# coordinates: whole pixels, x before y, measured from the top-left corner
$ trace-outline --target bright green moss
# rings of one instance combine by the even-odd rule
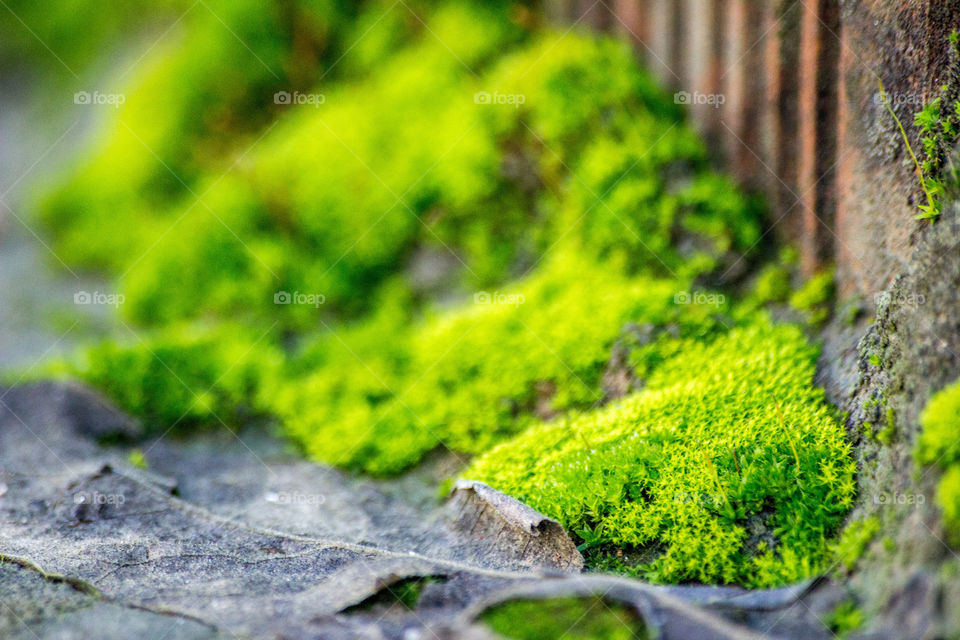
[[[875,516],[864,519],[854,520],[847,524],[837,541],[832,546],[832,552],[838,564],[848,572],[853,570],[867,548],[881,529],[881,523]]]
[[[536,600],[515,600],[498,605],[484,612],[481,618],[490,628],[502,637],[518,640],[555,640],[559,638],[567,638],[571,640],[640,640],[650,637],[639,616],[621,605],[604,601],[600,598],[575,598],[571,597]]]
[[[816,353],[795,327],[774,327],[767,320],[759,319],[712,341],[692,341],[682,352],[653,371],[644,390],[611,407],[570,419],[538,425],[477,459],[463,475],[486,482],[533,505],[574,531],[590,531],[597,543],[659,548],[663,553],[645,569],[646,577],[658,581],[695,581],[763,586],[799,579],[815,573],[827,556],[827,541],[855,496],[854,465],[843,433],[823,399],[823,393],[811,385]],[[777,543],[771,549],[765,540],[751,540],[747,524],[758,519],[766,524]]]
[[[758,275],[751,294],[755,301],[760,305],[775,302],[784,302],[791,296],[790,274],[788,270],[779,265],[768,265]]]
[[[834,636],[840,640],[847,638],[850,634],[863,626],[865,619],[863,611],[851,600],[846,600],[832,610],[825,621],[827,628]]]
[[[814,325],[819,325],[829,317],[831,310],[830,306],[833,300],[835,292],[834,283],[834,271],[830,269],[818,273],[811,278],[799,289],[790,296],[790,304],[796,309],[804,313],[808,322]]]
[[[505,5],[448,2],[424,17],[430,32],[420,26],[395,40],[399,48],[351,81],[323,85],[324,104],[291,108],[261,139],[250,133],[274,96],[262,65],[239,65],[235,44],[211,36],[202,47],[173,41],[143,62],[143,73],[111,125],[102,149],[45,203],[45,217],[57,234],[57,251],[71,262],[106,268],[123,276],[124,312],[137,323],[157,325],[210,315],[270,323],[300,331],[317,329],[319,318],[358,317],[418,247],[456,254],[462,282],[469,289],[497,286],[560,245],[603,259],[615,259],[631,270],[688,278],[714,268],[723,253],[749,250],[760,234],[758,211],[729,181],[710,172],[704,147],[673,103],[637,65],[629,46],[604,39],[542,32],[523,47],[524,31],[508,20]],[[323,295],[324,304],[317,308],[277,308],[273,296],[280,291]],[[233,112],[222,129],[211,130],[207,118],[182,119],[199,111]],[[189,100],[175,90],[184,83],[178,68],[188,66]],[[284,51],[281,46],[265,62],[282,66]],[[207,89],[213,77],[224,84],[224,96]],[[521,100],[523,104],[497,104],[498,96]],[[179,284],[172,297],[163,285],[173,280]],[[342,12],[330,14],[333,34]],[[234,152],[242,153],[243,162],[229,162]],[[234,77],[238,69],[255,77]],[[224,135],[240,143],[224,145]]]
[[[238,147],[241,152],[256,140],[253,132],[265,125],[276,108],[273,95],[278,91],[302,90],[340,55],[338,31],[357,5],[335,0],[299,0],[284,6],[252,0],[213,0],[180,13],[183,19],[138,62],[125,86],[110,87],[110,92],[124,95],[124,104],[109,111],[99,146],[90,160],[76,169],[62,187],[42,200],[41,211],[49,226],[57,232],[57,251],[69,261],[90,266],[123,270],[152,243],[140,226],[162,218],[170,203],[181,197],[193,205],[201,172],[219,165]],[[171,219],[154,234],[167,229]]]
[[[942,510],[943,521],[949,541],[955,546],[960,546],[960,466],[953,465],[948,468],[939,482],[937,490],[937,502]]]
[[[960,446],[957,436],[960,431],[960,380],[932,396],[921,416],[922,431],[915,450],[915,458],[919,465],[937,465],[945,470],[937,488],[937,501],[943,513],[944,525],[951,543],[960,547]]]
[[[220,326],[214,332],[187,328],[166,331],[161,335],[144,338],[132,337],[126,342],[108,341],[86,349],[76,359],[50,364],[44,374],[78,379],[102,391],[122,409],[140,418],[148,433],[165,433],[170,429],[185,431],[199,427],[219,425],[237,426],[252,414],[256,390],[260,387],[261,379],[280,363],[279,354],[249,331]]]
[[[137,468],[144,469],[148,468],[148,464],[144,454],[140,449],[134,449],[127,455],[127,462]]]
[[[326,336],[314,355],[310,374],[273,392],[271,403],[292,437],[314,458],[377,473],[395,472],[416,462],[430,449],[442,445],[459,452],[478,453],[545,417],[602,402],[600,379],[612,345],[627,322],[674,328],[675,338],[665,334],[634,353],[635,372],[642,378],[660,361],[674,353],[682,337],[707,336],[719,326],[715,317],[725,306],[674,304],[681,287],[677,281],[623,277],[614,265],[602,266],[571,257],[553,262],[517,286],[501,291],[477,293],[472,304],[439,314],[407,332],[355,329],[339,336]],[[390,335],[390,345],[384,345],[383,334]],[[404,354],[385,358],[391,350]],[[374,335],[380,340],[356,337]]]
[[[918,464],[939,464],[945,467],[960,462],[960,442],[957,437],[960,432],[960,380],[932,396],[921,416],[922,430],[915,453]]]

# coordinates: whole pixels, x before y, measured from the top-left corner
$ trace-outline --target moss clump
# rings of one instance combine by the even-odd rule
[[[134,449],[127,455],[127,462],[136,468],[145,469],[149,467],[144,453],[139,449]]]
[[[846,526],[839,538],[832,546],[832,552],[838,564],[848,572],[853,570],[868,546],[873,540],[881,528],[881,523],[875,516],[864,519],[852,521]]]
[[[72,263],[121,271],[130,266],[175,219],[169,205],[182,199],[215,217],[218,211],[199,203],[206,188],[201,178],[208,170],[223,175],[219,165],[247,149],[278,108],[274,103],[274,93],[304,91],[339,58],[351,43],[342,41],[346,24],[361,4],[336,0],[296,0],[286,3],[251,0],[212,0],[199,8],[179,0],[164,0],[177,25],[138,62],[131,80],[110,90],[124,96],[123,104],[107,117],[97,148],[82,165],[73,169],[60,188],[41,197],[41,215],[56,235],[56,252]],[[79,21],[72,16],[60,25],[74,25]]]
[[[862,627],[865,621],[865,617],[863,611],[851,600],[846,600],[832,610],[825,621],[827,629],[837,638],[841,640],[848,637],[853,632]]]
[[[922,431],[915,450],[915,459],[919,465],[937,465],[945,471],[937,488],[937,501],[943,512],[944,525],[951,544],[960,546],[960,443],[957,439],[957,435],[960,431],[960,380],[939,392],[931,398],[921,416]]]
[[[600,382],[612,345],[628,322],[660,327],[661,335],[633,353],[633,372],[642,379],[662,360],[673,355],[684,338],[705,337],[720,326],[716,315],[726,308],[701,304],[676,305],[675,297],[682,286],[676,280],[622,276],[615,265],[601,265],[569,256],[546,265],[539,273],[504,291],[477,293],[474,304],[442,313],[401,333],[374,322],[374,330],[363,325],[338,336],[326,336],[301,359],[312,373],[296,381],[287,380],[269,394],[271,407],[282,420],[287,431],[315,459],[379,474],[397,472],[417,462],[429,450],[441,445],[474,455],[544,419],[575,409],[588,409],[604,400]]]
[[[710,171],[704,147],[670,99],[637,64],[629,47],[611,40],[543,32],[531,37],[507,19],[503,4],[446,2],[423,17],[430,30],[421,37],[401,37],[383,61],[350,80],[323,86],[324,104],[291,109],[259,140],[250,135],[238,146],[244,162],[231,163],[233,151],[195,117],[185,126],[180,111],[248,111],[262,117],[255,100],[273,101],[272,79],[233,78],[238,72],[260,74],[262,65],[239,65],[232,58],[181,46],[157,54],[157,80],[148,72],[111,123],[105,147],[44,202],[43,213],[57,237],[56,251],[67,260],[123,274],[124,312],[136,323],[158,325],[210,315],[272,323],[297,331],[316,330],[319,318],[358,317],[372,310],[370,303],[417,250],[426,248],[456,255],[460,284],[470,289],[494,286],[510,279],[561,243],[602,259],[615,258],[633,270],[686,277],[711,269],[725,252],[747,251],[760,236],[759,210],[726,179]],[[222,76],[236,81],[231,87],[254,105],[228,108],[217,93],[206,102],[167,85],[174,82],[196,89]],[[273,297],[281,291],[323,295],[321,307],[278,308]],[[482,95],[523,97],[519,105],[485,104]],[[236,42],[211,38],[207,47],[236,49]],[[199,79],[182,84],[181,65]],[[165,104],[162,121],[150,109]],[[163,285],[178,281],[174,296]],[[116,232],[107,236],[98,231],[107,225]],[[197,158],[197,149],[216,149]],[[236,70],[224,76],[222,64]]]
[[[803,313],[809,323],[816,326],[821,324],[830,316],[832,303],[835,295],[834,276],[834,271],[830,269],[818,273],[812,277],[799,289],[791,295],[789,301],[792,307]]]
[[[776,327],[761,318],[712,341],[692,341],[677,355],[654,370],[643,391],[609,408],[566,420],[538,425],[477,459],[464,474],[521,498],[576,532],[588,532],[595,543],[659,548],[661,554],[641,571],[646,577],[659,582],[695,581],[763,586],[799,579],[816,571],[827,555],[827,538],[838,526],[855,495],[854,464],[843,433],[823,399],[823,392],[811,386],[816,354],[796,327]],[[773,540],[750,540],[750,526],[759,520],[773,533]]]
[[[571,640],[641,640],[651,637],[637,614],[619,604],[607,602],[598,597],[588,598],[575,598],[571,597],[534,600],[514,600],[496,606],[488,610],[481,616],[481,620],[502,637],[518,640],[553,640],[567,637]]]
[[[161,334],[124,341],[106,341],[85,349],[75,358],[49,365],[40,375],[78,379],[102,391],[122,409],[141,419],[147,433],[164,433],[172,429],[183,431],[218,425],[237,426],[245,419],[249,419],[254,408],[256,392],[265,376],[280,363],[279,353],[266,346],[250,332],[242,329],[219,326],[214,332],[185,327],[167,330]]]
[[[949,63],[945,79],[941,86],[940,95],[915,114],[914,124],[918,128],[923,150],[923,159],[919,168],[920,179],[928,197],[928,203],[920,206],[919,219],[935,220],[940,214],[945,196],[956,196],[960,181],[960,172],[953,162],[954,147],[960,135],[960,35],[955,29],[948,38]]]

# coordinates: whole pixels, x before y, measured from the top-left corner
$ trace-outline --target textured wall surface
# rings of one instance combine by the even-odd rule
[[[946,38],[951,29],[960,26],[960,0],[557,0],[552,6],[554,18],[628,34],[647,64],[669,87],[691,94],[691,110],[720,163],[747,186],[765,192],[772,206],[775,233],[801,247],[804,270],[807,274],[836,263],[841,296],[870,298],[889,287],[894,277],[907,267],[913,247],[930,224],[914,220],[921,189],[893,120],[879,101],[878,80],[883,82],[900,118],[912,133],[913,114],[935,94],[946,65]]]

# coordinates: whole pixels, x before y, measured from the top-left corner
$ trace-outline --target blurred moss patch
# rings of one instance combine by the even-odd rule
[[[645,640],[651,637],[638,615],[622,605],[608,602],[599,597],[581,598],[570,597],[533,600],[515,600],[498,605],[488,610],[481,616],[481,620],[502,637],[517,640],[554,640],[567,637],[571,640]]]

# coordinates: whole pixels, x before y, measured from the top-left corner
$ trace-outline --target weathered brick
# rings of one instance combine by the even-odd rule
[[[816,0],[804,4],[801,29],[800,70],[800,111],[799,124],[800,146],[798,193],[801,200],[803,227],[801,242],[803,271],[809,275],[833,261],[836,235],[836,187],[835,183],[837,156],[837,115],[840,44],[840,14],[838,0]]]
[[[844,42],[842,74],[839,192],[837,232],[840,239],[837,249],[838,275],[842,294],[871,296],[887,287],[895,275],[905,269],[918,233],[922,232],[928,223],[916,221],[917,205],[923,197],[916,174],[893,118],[878,100],[878,78],[882,80],[896,114],[904,125],[916,152],[920,151],[912,123],[914,114],[934,95],[946,64],[946,37],[960,20],[960,3],[956,0],[856,0],[843,4]]]

